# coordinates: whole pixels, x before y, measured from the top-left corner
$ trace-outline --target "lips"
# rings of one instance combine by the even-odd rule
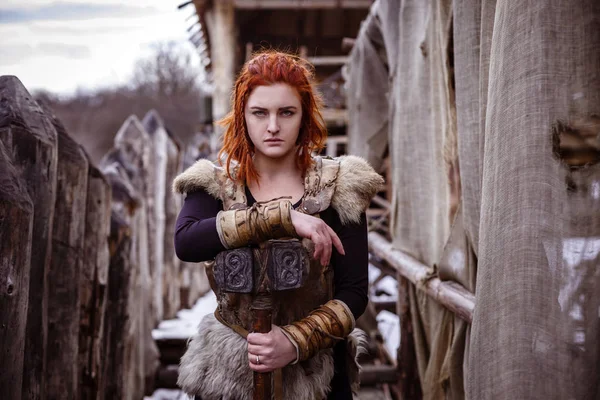
[[[279,139],[267,139],[266,138],[265,143],[280,143],[284,141],[280,139]]]

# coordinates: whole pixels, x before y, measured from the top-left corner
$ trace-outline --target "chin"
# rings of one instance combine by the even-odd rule
[[[291,155],[289,154],[293,153],[293,151],[282,149],[267,149],[261,153],[266,157],[273,159],[281,159]]]

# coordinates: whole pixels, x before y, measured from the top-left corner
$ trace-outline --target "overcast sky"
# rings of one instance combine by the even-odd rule
[[[178,11],[177,6],[184,0],[129,0],[123,3],[112,0],[75,0],[63,1],[41,0],[0,0],[0,75],[16,75],[29,90],[44,89],[63,94],[71,93],[79,88],[90,89],[127,82],[137,59],[151,54],[152,44],[161,41],[176,41],[189,48],[190,53],[197,54],[188,40],[187,29],[197,18],[185,19],[194,13],[192,5]],[[199,64],[198,56],[194,61]]]

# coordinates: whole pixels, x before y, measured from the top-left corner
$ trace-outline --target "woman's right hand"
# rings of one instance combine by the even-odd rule
[[[315,245],[314,258],[320,261],[321,265],[325,266],[329,264],[332,252],[332,244],[337,249],[340,254],[345,255],[342,243],[337,234],[321,219],[293,210],[291,210],[291,220],[296,232],[300,237],[310,239]]]

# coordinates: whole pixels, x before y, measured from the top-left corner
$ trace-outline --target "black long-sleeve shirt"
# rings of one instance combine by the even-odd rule
[[[339,214],[330,207],[319,215],[338,235],[344,247],[345,255],[341,255],[334,246],[330,262],[334,271],[334,298],[343,301],[357,319],[365,310],[368,300],[368,248],[366,215],[363,213],[359,224],[342,225]],[[176,222],[175,243],[176,254],[181,260],[189,262],[199,262],[214,259],[218,253],[225,249],[219,238],[216,227],[216,215],[222,208],[222,202],[214,198],[204,191],[200,190],[188,194]],[[346,355],[346,344],[344,340],[334,345],[334,375],[328,400],[349,400],[353,399],[347,372]],[[246,187],[246,194],[249,207],[256,202]],[[300,205],[295,203],[294,208]]]

